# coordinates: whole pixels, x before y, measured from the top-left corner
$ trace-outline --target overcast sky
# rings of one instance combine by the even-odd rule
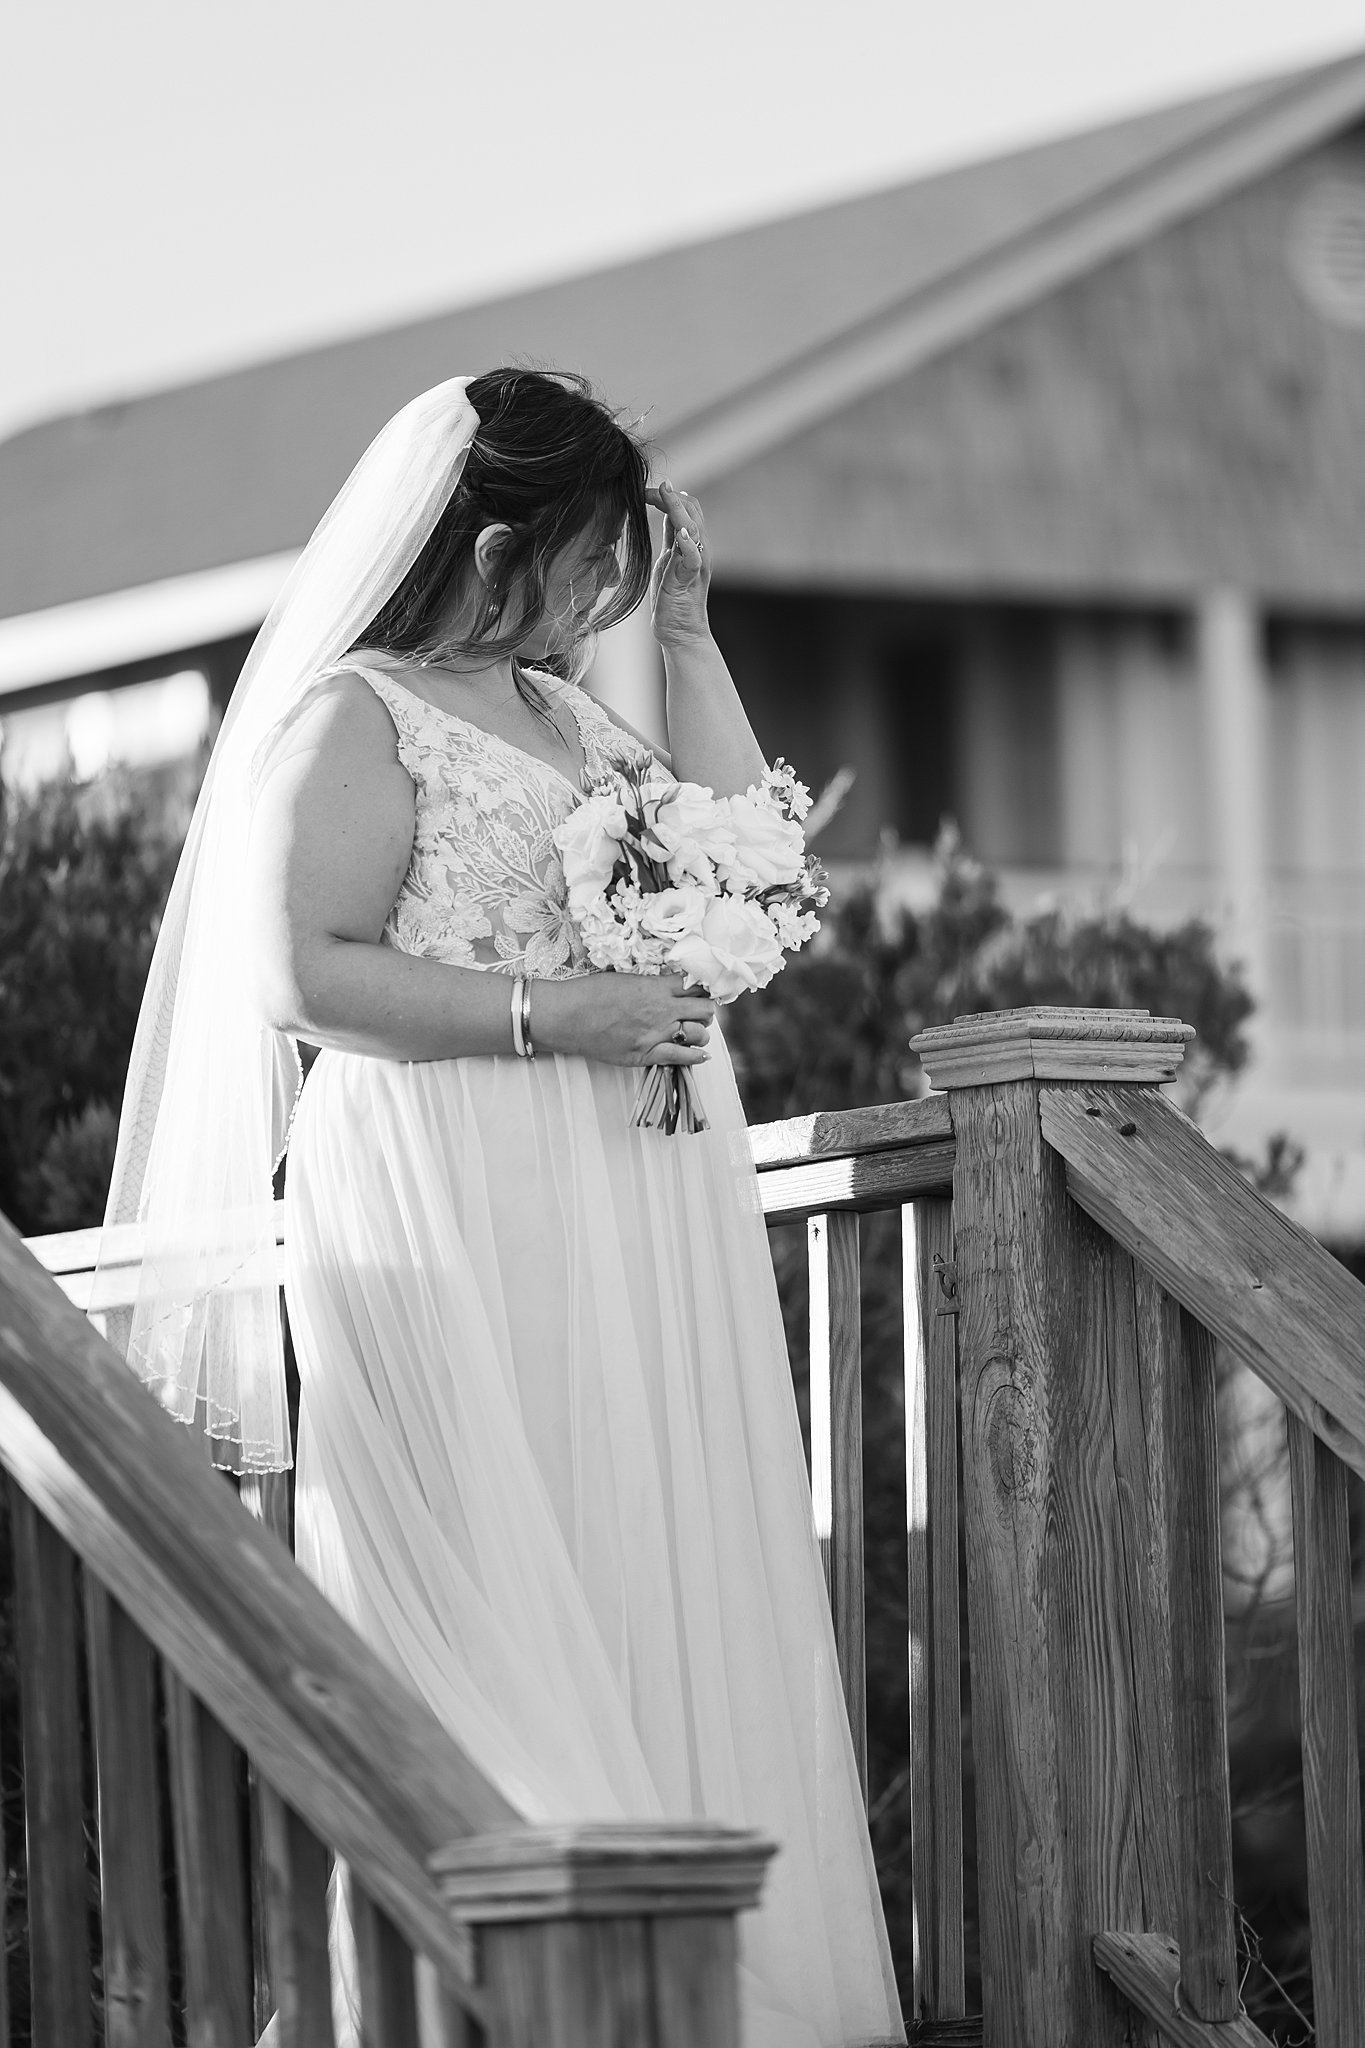
[[[253,0],[10,0],[2,40],[7,89],[0,131],[0,277],[0,434],[49,412],[155,386],[774,214],[1365,45],[1363,0],[768,0]]]

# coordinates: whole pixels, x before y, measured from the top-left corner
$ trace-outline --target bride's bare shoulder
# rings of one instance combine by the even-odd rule
[[[258,786],[266,775],[289,760],[303,756],[323,756],[359,767],[390,765],[398,761],[398,735],[391,713],[376,689],[356,669],[342,665],[317,678],[274,727],[264,743],[256,764]]]

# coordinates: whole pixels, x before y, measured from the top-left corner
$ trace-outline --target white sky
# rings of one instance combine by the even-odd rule
[[[0,50],[7,83],[0,132],[0,433],[53,410],[153,387],[780,212],[1365,45],[1364,0],[779,0],[297,0],[10,0]]]

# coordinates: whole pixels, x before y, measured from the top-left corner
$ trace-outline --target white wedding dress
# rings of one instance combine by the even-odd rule
[[[759,1828],[780,1842],[760,1909],[741,1922],[745,2048],[834,2048],[904,2039],[837,1667],[775,1285],[741,1107],[723,1040],[713,1032],[711,1063],[695,1070],[712,1130],[672,1137],[631,1127],[638,1073],[576,1057],[480,1057],[415,1064],[323,1050],[308,1076],[291,1134],[286,1195],[287,1301],[303,1389],[296,1474],[299,1561],[528,1819],[702,1817]],[[417,797],[414,853],[383,942],[452,963],[551,978],[589,971],[570,927],[550,831],[576,801],[576,787],[550,765],[414,696],[385,668],[360,668],[389,710]],[[638,749],[588,696],[569,685],[559,699],[574,712],[589,773]]]

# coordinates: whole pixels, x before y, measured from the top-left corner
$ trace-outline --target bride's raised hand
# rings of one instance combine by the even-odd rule
[[[664,549],[654,567],[651,586],[651,614],[654,634],[662,645],[708,637],[707,596],[710,577],[710,561],[702,512],[697,500],[665,478],[658,487],[646,491],[647,502],[664,513],[666,521]]]

